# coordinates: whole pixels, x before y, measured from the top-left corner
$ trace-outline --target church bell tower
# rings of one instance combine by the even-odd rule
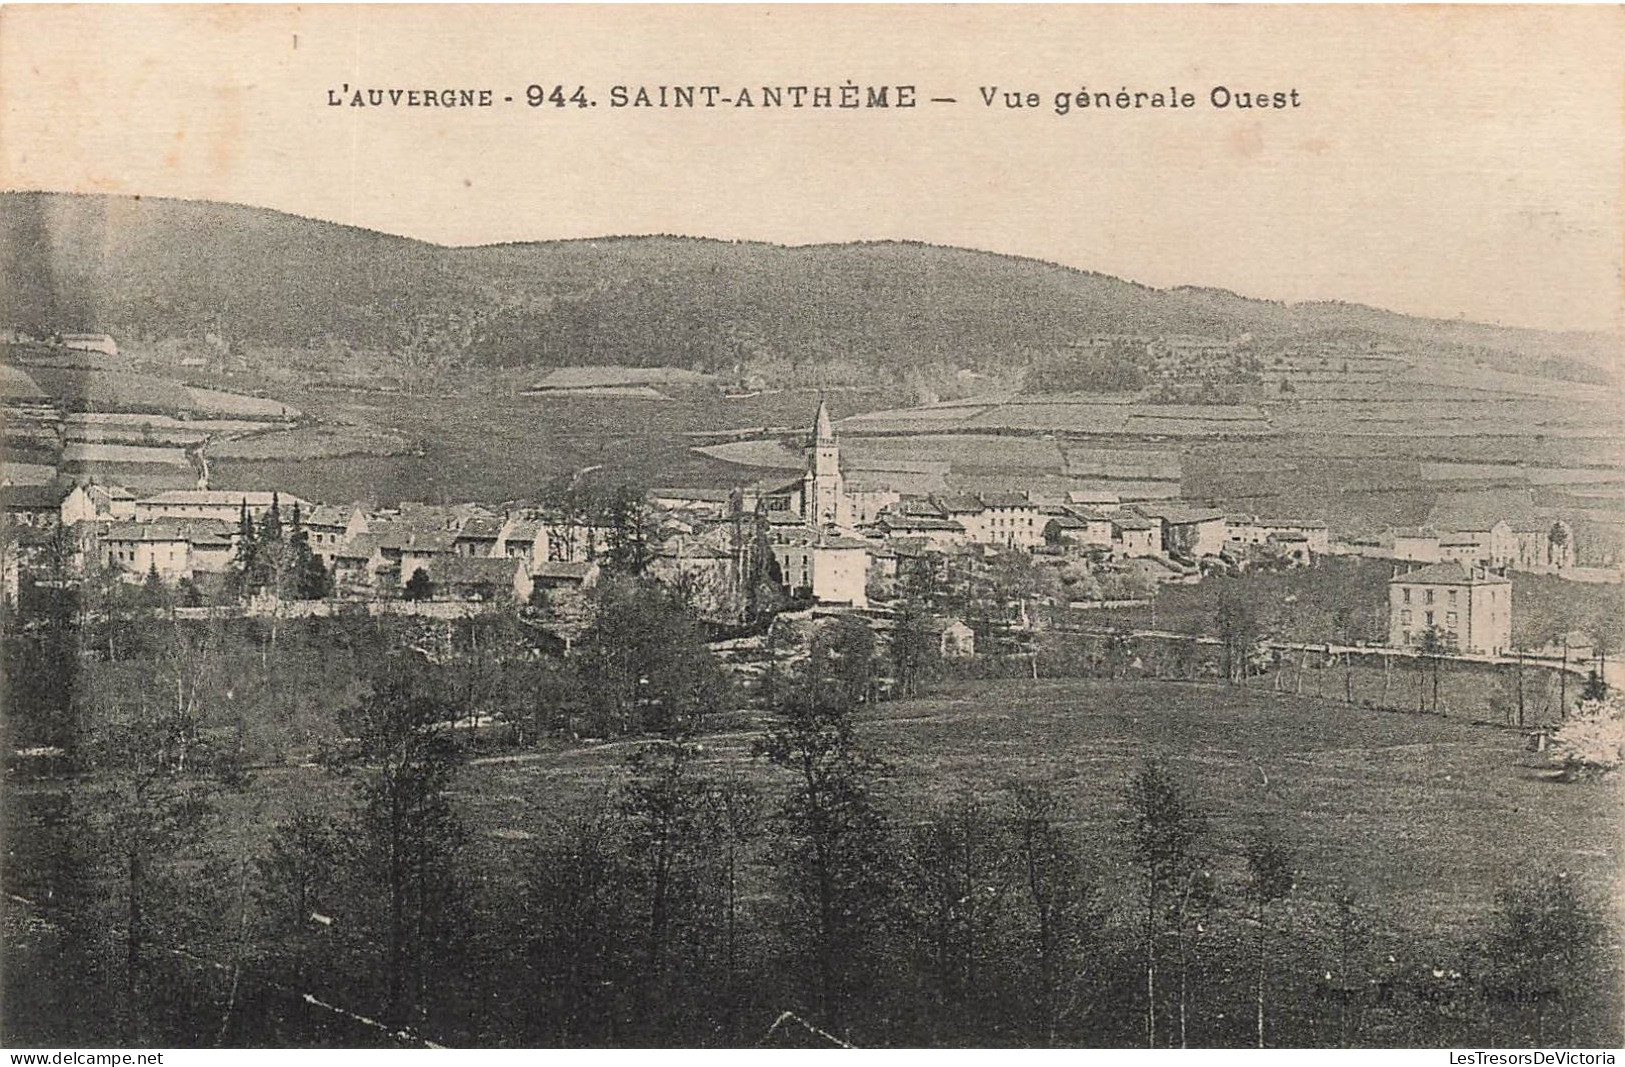
[[[839,467],[839,446],[825,404],[821,399],[816,415],[808,457],[808,466],[803,478],[803,518],[808,524],[823,527],[849,525],[849,517],[843,479]]]

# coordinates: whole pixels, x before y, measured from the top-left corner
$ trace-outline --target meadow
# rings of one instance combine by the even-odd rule
[[[1165,756],[1212,820],[1211,850],[1224,878],[1240,881],[1240,850],[1253,829],[1265,824],[1285,835],[1301,866],[1298,918],[1307,922],[1340,886],[1354,890],[1379,926],[1378,953],[1471,935],[1492,905],[1495,887],[1533,870],[1567,870],[1582,879],[1600,906],[1625,872],[1617,814],[1625,798],[1620,779],[1560,782],[1544,756],[1526,751],[1520,734],[1454,719],[1383,712],[1287,694],[1198,682],[1071,680],[951,683],[934,696],[880,704],[860,719],[859,740],[892,767],[876,793],[902,823],[920,822],[931,809],[969,795],[993,800],[1016,782],[1044,782],[1120,907],[1131,906],[1121,825],[1124,786],[1145,757]],[[624,741],[541,754],[480,759],[465,767],[456,784],[457,805],[485,850],[514,863],[532,839],[550,837],[611,783],[638,742]],[[705,738],[705,761],[711,770],[738,769],[770,791],[784,781],[749,752],[755,730],[741,729]],[[269,779],[275,792],[306,789],[304,771]]]

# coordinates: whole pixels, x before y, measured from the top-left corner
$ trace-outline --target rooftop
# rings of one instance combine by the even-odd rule
[[[228,490],[169,490],[141,499],[139,503],[150,505],[193,506],[237,506],[245,503],[251,507],[269,507],[274,501],[282,508],[288,508],[298,504],[309,504],[293,496],[270,491]]]
[[[951,494],[934,497],[933,501],[944,513],[963,513],[972,514],[979,513],[985,509],[983,502],[976,497],[963,494]]]
[[[72,488],[58,484],[44,485],[12,485],[4,487],[0,492],[5,508],[13,510],[38,510],[59,508]]]
[[[1480,568],[1468,568],[1458,561],[1449,561],[1433,564],[1393,577],[1389,583],[1448,585],[1511,585],[1510,580],[1503,576],[1492,573]]]
[[[523,565],[523,561],[517,558],[444,556],[430,560],[428,572],[431,582],[438,584],[471,584],[483,582],[498,584],[509,584],[513,582],[516,570]]]

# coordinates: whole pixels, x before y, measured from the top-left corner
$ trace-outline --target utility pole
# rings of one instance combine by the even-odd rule
[[[1560,688],[1560,722],[1566,722],[1567,712],[1566,689],[1568,646],[1568,638],[1566,633],[1562,640],[1562,658],[1559,678]]]
[[[1523,680],[1523,656],[1521,646],[1517,651],[1517,670],[1516,674],[1517,686],[1517,723],[1520,729],[1525,726],[1525,700]]]

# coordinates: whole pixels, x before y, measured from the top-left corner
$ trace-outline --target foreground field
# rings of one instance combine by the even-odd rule
[[[1474,944],[1488,932],[1497,888],[1562,870],[1589,906],[1608,917],[1604,958],[1619,957],[1620,780],[1561,781],[1509,731],[1208,684],[1157,682],[1002,682],[949,685],[933,696],[871,707],[857,723],[862,745],[887,763],[872,791],[890,818],[900,858],[921,855],[948,804],[972,798],[1008,812],[1013,784],[1041,785],[1055,800],[1055,825],[1078,856],[1101,921],[1082,968],[1093,997],[1059,1038],[1092,1046],[1139,1042],[1135,947],[1140,918],[1139,877],[1124,830],[1124,787],[1146,757],[1162,757],[1208,824],[1195,844],[1216,896],[1195,962],[1192,1045],[1250,1045],[1246,983],[1232,968],[1250,952],[1244,847],[1260,827],[1273,831],[1291,854],[1295,886],[1272,911],[1279,949],[1272,1023],[1284,1043],[1440,1046],[1469,1040],[1528,1044],[1515,1026],[1498,1037],[1494,1021],[1427,1007],[1417,989],[1472,963]],[[634,914],[618,912],[592,843],[627,796],[627,761],[643,744],[632,740],[552,751],[508,750],[462,762],[447,799],[468,834],[457,864],[475,890],[471,970],[450,984],[470,998],[424,1020],[425,1032],[457,1043],[514,1039],[566,1044],[653,1041],[590,1016],[527,1026],[556,993],[595,1013],[616,1002],[615,982],[578,977],[575,966],[605,967],[595,936],[639,937]],[[293,763],[259,770],[213,798],[213,809],[172,869],[179,891],[143,920],[167,981],[191,999],[169,1024],[179,1033],[213,1033],[238,992],[228,960],[242,958],[250,873],[295,811],[337,816],[356,805],[357,777]],[[32,1027],[11,1035],[27,1045],[107,1033],[95,1012],[55,1020],[72,937],[100,938],[53,925],[58,900],[86,894],[118,905],[122,864],[66,837],[72,816],[95,823],[98,794],[117,783],[58,779],[23,783],[7,792],[7,1006]],[[363,961],[377,959],[369,889],[345,881],[322,911],[338,915],[308,937],[337,940],[330,952],[304,942],[305,910],[292,927],[258,926],[244,979],[239,1039],[270,1044],[371,1043],[378,1035],[310,1012],[297,992],[307,987],[375,1015],[386,998]],[[790,782],[751,751],[762,725],[741,714],[706,736],[701,761],[711,780],[744,779],[773,813]],[[1032,1034],[886,1010],[865,1017],[852,1039],[865,1044],[1032,1043]],[[691,1034],[686,1041],[754,1044],[795,995],[782,958],[763,946],[729,1030]],[[749,939],[775,944],[783,855],[766,840],[742,854],[736,898]],[[1409,983],[1400,1004],[1373,1001],[1356,1034],[1313,992],[1330,969]],[[1020,969],[1020,940],[984,945],[992,968]],[[1351,909],[1364,929],[1353,949],[1338,946],[1339,917]],[[304,951],[325,962],[312,974],[278,968]],[[1618,1033],[1615,1015],[1585,1022],[1592,1040]],[[122,914],[87,900],[84,915],[104,915],[116,937]],[[1594,977],[1600,990],[1616,979],[1607,963]],[[936,971],[907,965],[902,973],[927,981]],[[555,895],[578,883],[590,896]],[[900,985],[886,1003],[907,1003]]]
[[[1542,757],[1525,752],[1520,734],[1431,717],[1379,712],[1286,695],[1194,683],[1058,681],[955,684],[936,697],[882,704],[862,725],[862,740],[895,768],[881,795],[908,822],[928,808],[967,794],[988,798],[1017,782],[1043,782],[1055,792],[1111,892],[1130,893],[1128,863],[1119,829],[1124,785],[1145,756],[1164,755],[1210,813],[1222,877],[1240,882],[1239,851],[1254,828],[1267,823],[1288,838],[1301,866],[1299,909],[1329,899],[1336,886],[1350,886],[1370,908],[1383,938],[1395,946],[1470,934],[1491,906],[1495,887],[1536,871],[1566,870],[1579,876],[1601,902],[1625,870],[1619,814],[1625,795],[1617,781],[1558,782]],[[459,784],[466,815],[492,847],[505,848],[567,816],[575,801],[601,789],[633,746],[621,744],[469,767]],[[749,756],[750,734],[740,731],[711,739],[710,759],[766,775]]]

